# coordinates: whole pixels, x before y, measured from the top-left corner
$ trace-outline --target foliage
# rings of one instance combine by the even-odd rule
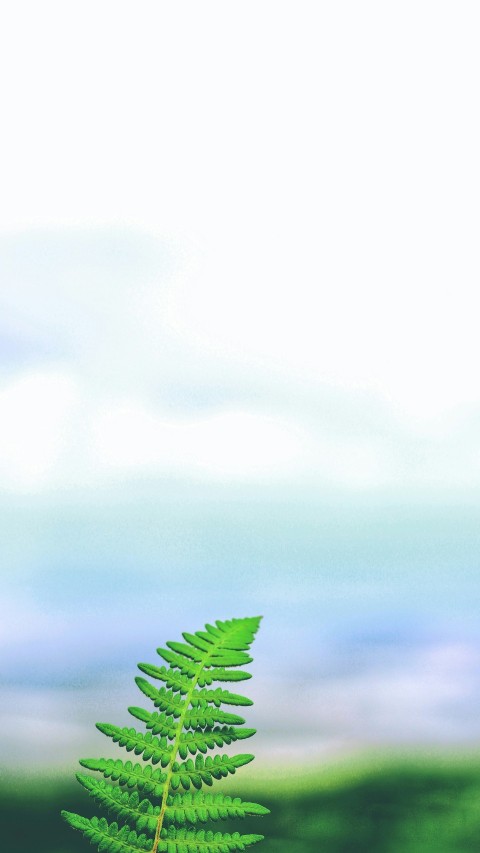
[[[314,765],[294,766],[276,763],[268,775],[263,772],[248,780],[238,774],[225,779],[222,788],[271,807],[273,812],[262,819],[262,831],[266,838],[257,849],[270,853],[418,853],[478,853],[480,846],[480,754],[470,748],[470,755],[424,752],[417,746],[414,755],[373,753],[350,758],[344,757],[315,770]],[[1,849],[9,853],[82,853],[85,849],[85,838],[57,818],[61,806],[82,813],[86,793],[81,786],[62,776],[53,767],[40,770],[31,765],[28,771],[0,772],[0,803]],[[247,816],[242,823],[245,832],[255,832],[258,816]],[[223,824],[230,833],[235,830],[235,820]],[[25,803],[28,807],[28,821],[25,816]]]
[[[96,728],[141,760],[85,759],[80,762],[84,768],[102,774],[104,779],[81,773],[76,778],[99,805],[115,818],[110,824],[105,817],[86,818],[68,811],[61,812],[66,821],[105,853],[225,853],[242,850],[264,839],[261,834],[213,831],[206,823],[269,813],[263,806],[219,793],[210,793],[203,788],[232,773],[255,758],[249,754],[207,756],[208,751],[251,737],[256,730],[243,727],[244,718],[223,709],[223,705],[238,707],[252,705],[251,699],[224,689],[209,687],[215,682],[236,682],[251,678],[250,674],[237,668],[253,661],[247,653],[259,626],[260,618],[243,618],[207,624],[205,631],[183,634],[184,642],[169,642],[157,651],[169,667],[139,664],[140,671],[163,684],[159,689],[141,676],[135,680],[141,692],[152,701],[156,710],[152,712],[139,707],[128,708],[130,715],[145,724],[146,732],[99,722]]]

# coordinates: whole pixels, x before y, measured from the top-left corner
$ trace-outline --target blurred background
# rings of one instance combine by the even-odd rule
[[[0,295],[1,789],[9,852],[35,848],[56,853],[85,849],[56,815],[69,799],[90,815],[93,807],[71,785],[79,757],[108,751],[94,722],[128,723],[127,705],[137,704],[136,663],[155,660],[156,646],[218,618],[263,614],[249,685],[257,761],[244,771],[242,783],[272,807],[264,850],[477,851],[480,843],[480,639],[479,609],[480,409],[478,310],[479,256],[478,6],[473,2],[249,2],[32,2],[21,0],[1,12],[0,49],[2,104],[0,243]],[[36,819],[13,828],[27,795]]]

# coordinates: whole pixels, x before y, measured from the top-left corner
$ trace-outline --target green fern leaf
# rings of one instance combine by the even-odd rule
[[[160,648],[156,650],[160,656],[174,667],[178,668],[182,675],[188,676],[188,678],[198,678],[198,685],[211,684],[214,680],[227,681],[237,681],[246,680],[251,678],[251,674],[247,672],[234,670],[230,673],[224,666],[233,666],[238,664],[229,663],[227,655],[221,659],[217,659],[220,665],[214,668],[215,660],[214,655],[212,658],[211,669],[207,669],[198,676],[196,663],[201,662],[200,653],[198,653],[198,659],[192,660],[188,657],[174,652],[167,649]]]
[[[144,722],[153,735],[159,734],[167,739],[174,740],[176,736],[176,731],[175,718],[164,713],[151,713],[139,707],[129,707],[128,710],[131,715]]]
[[[105,778],[110,778],[129,788],[138,788],[139,791],[144,791],[149,794],[153,793],[157,797],[162,797],[167,774],[159,769],[155,769],[149,764],[143,766],[138,763],[133,764],[131,761],[123,762],[119,760],[107,759],[81,759],[80,764],[85,768],[103,773]]]
[[[109,811],[114,813],[116,817],[136,824],[136,829],[140,832],[155,833],[161,806],[154,804],[146,798],[141,799],[136,791],[130,793],[117,786],[111,785],[101,780],[82,774],[77,774],[77,779],[95,800]]]
[[[213,727],[215,723],[221,723],[231,725],[244,725],[245,719],[237,715],[218,709],[210,709],[205,701],[205,704],[199,705],[194,709],[190,710],[185,714],[184,723],[185,728],[198,728]]]
[[[153,701],[155,706],[176,717],[180,716],[185,706],[182,694],[177,691],[163,687],[159,689],[143,678],[137,677],[135,681],[142,692]],[[253,704],[251,700],[241,695],[232,693],[220,688],[210,689],[194,689],[191,698],[190,703],[193,708],[205,704],[214,704],[217,708],[224,704],[238,706],[249,706]],[[163,677],[164,672],[158,668],[144,664],[140,664],[141,669],[155,678]]]
[[[222,723],[231,725],[242,725],[245,721],[242,717],[220,710],[209,709],[206,702],[204,707],[187,710],[184,716],[184,728],[201,728],[212,727],[217,723]],[[175,739],[176,733],[175,718],[164,713],[149,712],[144,709],[136,707],[130,707],[128,710],[130,714],[146,724],[147,729],[151,730],[152,734],[161,734],[172,740]]]
[[[190,678],[181,674],[174,669],[163,666],[159,667],[154,665],[142,663],[138,665],[139,669],[149,676],[165,682],[170,689],[175,692],[179,692],[183,695],[187,694],[190,690],[191,684]]]
[[[201,853],[206,850],[210,853],[230,853],[230,851],[242,851],[264,838],[262,835],[241,835],[237,832],[232,834],[201,830],[176,829],[172,827],[162,832],[160,842],[157,849],[163,853]]]
[[[134,751],[136,755],[143,755],[144,760],[150,759],[153,764],[161,763],[162,767],[167,766],[170,760],[171,753],[171,749],[164,738],[160,739],[154,737],[149,731],[145,734],[139,733],[135,729],[125,727],[121,728],[107,723],[97,723],[96,727],[102,732],[128,751]]]
[[[191,705],[195,707],[202,702],[211,703],[218,707],[223,704],[238,706],[250,706],[254,703],[248,698],[238,694],[234,694],[221,688],[217,688],[213,690],[201,689],[203,690],[195,690],[192,696]]]
[[[182,712],[185,708],[185,703],[181,696],[183,695],[163,687],[158,689],[145,679],[138,677],[135,680],[138,686],[145,696],[152,700],[155,706],[161,710],[175,717],[179,717]]]
[[[198,751],[205,753],[210,749],[217,747],[221,747],[225,744],[229,744],[237,740],[247,738],[256,733],[255,729],[246,729],[223,726],[210,729],[196,729],[192,731],[183,732],[180,734],[178,750],[181,758],[186,758],[189,753],[193,755]]]
[[[87,837],[90,842],[98,845],[100,851],[108,851],[108,853],[136,853],[140,851],[151,851],[151,840],[143,834],[139,835],[125,824],[120,830],[117,823],[108,824],[104,818],[99,819],[94,817],[90,820],[69,812],[63,811],[62,815],[72,827],[81,831]]]
[[[204,823],[210,820],[218,821],[233,818],[242,818],[248,815],[263,815],[268,814],[269,810],[259,804],[244,802],[238,797],[233,798],[227,795],[198,792],[192,793],[177,794],[168,797],[164,821],[181,826],[188,824]]]
[[[236,772],[237,768],[248,763],[254,759],[254,755],[245,754],[231,756],[225,755],[217,755],[213,758],[209,755],[205,760],[201,754],[196,756],[195,763],[190,759],[181,764],[173,763],[172,774],[170,783],[172,790],[176,790],[181,784],[184,789],[188,791],[191,784],[198,789],[202,788],[202,783],[211,786],[213,782]]]
[[[85,768],[103,775],[104,779],[81,773],[76,778],[95,801],[116,819],[111,823],[95,816],[90,819],[65,811],[61,814],[71,826],[84,834],[90,842],[106,853],[133,853],[140,850],[149,853],[227,853],[243,850],[264,839],[262,835],[221,832],[196,827],[200,824],[269,813],[263,806],[226,795],[203,791],[202,786],[209,786],[253,760],[254,755],[204,755],[209,751],[252,736],[256,730],[244,727],[244,718],[223,709],[222,705],[249,706],[253,703],[247,697],[210,685],[216,681],[239,681],[249,679],[251,674],[236,668],[252,662],[248,652],[260,622],[259,617],[219,621],[193,634],[183,633],[184,642],[167,642],[167,649],[157,649],[169,666],[138,665],[143,673],[164,683],[160,689],[141,677],[136,678],[137,687],[153,702],[156,712],[133,706],[127,710],[146,726],[146,732],[99,722],[97,728],[116,743],[138,756],[143,763],[110,759],[83,759],[80,763]]]

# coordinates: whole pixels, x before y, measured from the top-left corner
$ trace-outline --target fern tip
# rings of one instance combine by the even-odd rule
[[[218,752],[206,756],[207,751],[251,737],[257,730],[244,727],[245,719],[224,709],[222,705],[253,705],[252,700],[222,687],[209,687],[214,682],[237,682],[251,678],[252,674],[236,668],[253,660],[247,653],[263,616],[218,620],[193,634],[188,632],[182,634],[184,642],[167,641],[166,648],[158,648],[157,653],[167,662],[160,665],[138,663],[140,672],[165,684],[160,689],[138,675],[135,679],[136,684],[158,710],[152,712],[136,706],[128,707],[129,714],[147,724],[147,732],[102,722],[96,723],[96,728],[130,753],[131,757],[124,761],[108,758],[80,759],[80,767],[100,773],[106,781],[92,774],[76,773],[76,779],[95,801],[115,816],[114,823],[109,823],[105,817],[86,818],[65,810],[61,812],[62,818],[102,851],[112,853],[144,851],[163,853],[205,850],[242,850],[264,839],[264,835],[215,832],[200,826],[204,821],[269,814],[269,810],[259,804],[243,802],[238,798],[207,793],[210,786],[255,759],[253,754],[222,755]],[[149,838],[154,833],[156,842]]]

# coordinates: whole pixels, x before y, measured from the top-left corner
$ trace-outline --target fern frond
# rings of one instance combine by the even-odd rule
[[[141,692],[151,700],[157,710],[151,712],[136,706],[129,707],[129,713],[146,726],[146,732],[99,722],[97,728],[116,743],[139,756],[144,763],[106,759],[83,759],[80,763],[84,768],[103,774],[104,780],[85,774],[78,774],[77,779],[96,802],[116,818],[110,825],[104,818],[85,818],[69,812],[61,812],[69,824],[84,834],[89,841],[108,853],[132,853],[139,850],[151,853],[227,853],[244,850],[263,839],[262,835],[217,832],[196,828],[196,824],[269,813],[263,806],[221,794],[214,794],[200,790],[254,760],[251,754],[203,756],[207,752],[252,736],[256,729],[244,728],[244,718],[223,709],[222,705],[251,706],[251,699],[218,687],[209,688],[213,682],[249,680],[251,674],[237,668],[252,662],[248,652],[260,622],[258,617],[217,622],[193,634],[183,633],[184,642],[167,642],[167,648],[157,649],[169,666],[138,665],[143,673],[164,683],[159,689],[142,677],[137,677],[136,682]]]
[[[160,681],[164,681],[169,688],[175,692],[180,692],[183,696],[189,692],[191,685],[191,679],[185,676],[173,669],[164,666],[160,667],[151,664],[139,663],[138,668],[144,673]]]
[[[193,731],[181,732],[179,740],[178,751],[181,758],[186,758],[189,753],[195,755],[198,751],[205,753],[210,749],[221,747],[225,744],[230,744],[240,739],[244,739],[253,736],[257,730],[253,729],[238,728],[224,726],[211,729],[196,729]]]
[[[130,793],[116,786],[83,774],[77,774],[76,778],[86,789],[95,800],[118,818],[134,823],[138,832],[145,831],[154,835],[161,807],[156,805],[146,798],[141,799],[137,791]]]
[[[217,708],[222,704],[238,706],[249,706],[253,705],[253,701],[239,694],[234,694],[226,690],[219,688],[213,690],[203,689],[194,691],[191,700],[191,704],[194,708],[203,701],[214,704]]]
[[[162,831],[160,842],[157,849],[163,853],[212,853],[230,853],[230,851],[241,851],[264,839],[263,835],[241,835],[237,832],[232,834],[201,830],[176,829],[172,827],[166,831]]]
[[[138,851],[151,851],[151,840],[144,834],[138,835],[135,830],[131,830],[126,824],[120,830],[117,823],[108,824],[104,818],[99,819],[95,817],[87,819],[73,813],[62,811],[62,816],[72,827],[81,831],[91,843],[97,844],[100,850],[109,853],[138,853]]]
[[[237,715],[218,709],[210,709],[207,702],[203,702],[185,713],[184,724],[185,728],[198,728],[213,727],[215,723],[221,723],[231,725],[244,725],[245,719]]]
[[[235,773],[238,768],[252,761],[255,756],[248,754],[241,754],[232,756],[224,755],[217,755],[213,758],[209,755],[205,760],[201,754],[196,756],[195,763],[190,759],[180,764],[176,761],[173,765],[170,783],[172,790],[176,790],[181,784],[184,789],[188,791],[191,784],[199,790],[203,783],[211,786],[214,781]]]
[[[163,687],[158,689],[144,678],[136,677],[135,681],[140,690],[152,701],[157,708],[170,714],[175,717],[179,716],[185,708],[185,702],[182,698],[182,694],[178,691],[174,692],[173,690]]]
[[[141,677],[136,677],[135,681],[142,692],[153,701],[155,706],[178,718],[184,708],[184,700],[178,694],[180,689],[176,691],[163,687],[159,689]],[[221,688],[211,689],[194,689],[190,702],[192,708],[204,703],[213,704],[218,708],[222,704],[238,706],[251,706],[253,701],[241,695],[232,693]],[[144,664],[139,664],[140,669],[153,677],[160,678],[166,677],[167,670]],[[187,680],[180,685],[186,689]]]
[[[227,662],[222,660],[220,665],[214,668],[206,670],[199,675],[197,673],[198,667],[195,663],[201,662],[201,658],[196,661],[190,660],[190,658],[167,649],[159,648],[157,650],[158,654],[174,667],[179,669],[182,675],[186,675],[190,678],[195,678],[200,686],[209,685],[214,681],[237,681],[246,680],[251,678],[251,674],[247,672],[235,670],[231,672],[225,669],[225,666],[235,666],[236,664]]]
[[[220,710],[209,709],[206,702],[205,705],[195,709],[187,710],[184,716],[184,728],[199,728],[212,727],[217,723],[222,723],[231,725],[242,725],[245,721],[242,717]],[[167,738],[174,739],[176,733],[175,718],[164,713],[149,712],[144,709],[136,707],[129,707],[129,713],[146,724],[147,729],[151,730],[153,734],[163,733]]]
[[[131,715],[144,722],[153,735],[159,734],[167,739],[174,740],[177,732],[176,729],[175,718],[164,713],[149,712],[144,709],[137,707],[129,707],[128,710]]]
[[[145,734],[139,733],[135,729],[125,727],[121,728],[107,723],[97,723],[96,726],[99,730],[128,751],[134,751],[136,755],[143,755],[144,760],[151,760],[153,764],[161,763],[162,767],[167,766],[170,760],[171,752],[171,747],[169,747],[165,738],[158,739],[149,732]]]
[[[221,793],[214,794],[201,792],[178,794],[168,797],[165,818],[166,823],[174,823],[181,826],[188,823],[195,824],[199,822],[204,823],[210,820],[216,821],[234,818],[242,818],[248,815],[265,815],[269,813],[268,809],[256,803],[244,802],[238,797],[233,798]]]
[[[177,653],[193,660],[197,662],[202,661],[205,655],[205,651],[210,652],[210,660],[212,665],[219,666],[234,666],[249,664],[253,659],[242,651],[226,650],[216,652],[212,651],[213,644],[210,644],[210,648],[200,650],[196,644],[186,644],[168,641],[167,644],[168,648]]]
[[[110,778],[129,788],[136,788],[149,794],[153,794],[157,797],[162,797],[167,774],[159,769],[155,769],[149,764],[143,766],[138,763],[134,764],[130,761],[123,762],[119,759],[80,759],[80,764],[87,769],[101,772],[105,778]]]

